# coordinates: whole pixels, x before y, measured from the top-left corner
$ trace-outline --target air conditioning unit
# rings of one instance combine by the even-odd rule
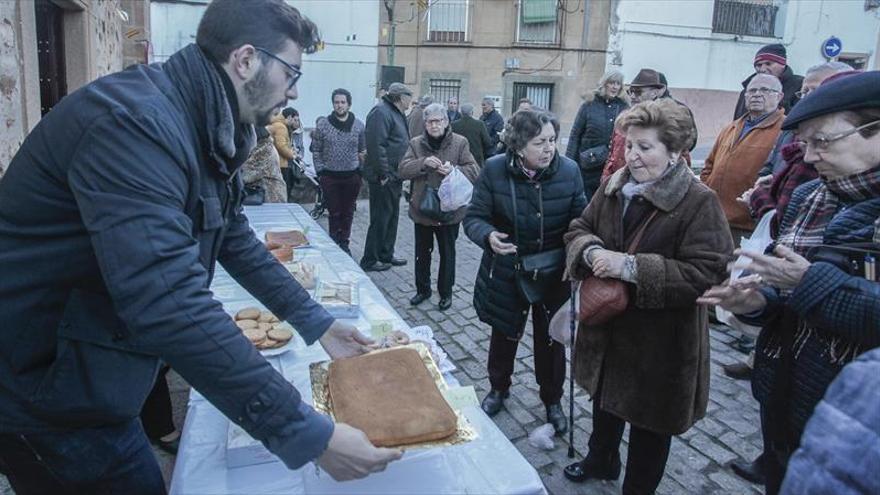
[[[505,59],[505,69],[519,69],[520,67],[520,60],[514,57],[510,57]]]

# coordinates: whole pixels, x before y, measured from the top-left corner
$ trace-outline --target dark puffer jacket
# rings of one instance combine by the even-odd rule
[[[578,167],[573,161],[557,154],[549,166],[531,179],[516,165],[510,152],[492,158],[487,161],[476,183],[471,203],[463,222],[467,236],[484,250],[474,289],[474,305],[480,320],[511,336],[521,337],[528,314],[529,303],[520,295],[515,282],[515,256],[497,256],[488,244],[488,237],[491,232],[498,231],[507,234],[509,243],[514,239],[513,212],[508,177],[512,176],[517,200],[517,225],[519,232],[518,252],[520,256],[564,247],[563,238],[571,221],[580,216],[586,204]],[[546,302],[551,315],[564,302],[568,287],[560,279],[560,292]]]
[[[596,95],[592,100],[582,104],[572,127],[565,155],[577,163],[581,168],[581,172],[584,182],[585,191],[588,201],[599,186],[605,160],[593,167],[587,168],[580,161],[580,154],[585,151],[600,146],[604,146],[607,158],[616,117],[629,106],[621,99],[616,97],[608,99]]]

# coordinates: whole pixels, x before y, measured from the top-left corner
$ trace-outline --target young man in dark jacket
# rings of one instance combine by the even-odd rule
[[[0,187],[0,392],[0,467],[17,493],[165,493],[165,484],[138,417],[161,363],[167,363],[219,409],[293,469],[314,460],[337,479],[355,478],[383,468],[401,453],[372,447],[362,432],[332,421],[303,402],[298,391],[259,354],[208,290],[217,261],[274,314],[293,325],[309,345],[319,340],[333,358],[361,353],[369,341],[352,326],[336,321],[314,301],[256,238],[240,208],[242,185],[237,172],[254,144],[254,125],[264,125],[290,99],[296,99],[302,54],[317,44],[317,27],[281,0],[215,0],[206,10],[194,43],[161,64],[139,66],[98,80],[68,96],[34,128],[14,158]]]
[[[748,112],[746,97],[746,89],[754,76],[761,73],[773,75],[781,81],[784,95],[779,105],[787,115],[798,98],[797,94],[801,89],[803,77],[795,74],[787,64],[787,53],[785,47],[780,44],[771,44],[763,47],[755,54],[754,65],[755,73],[751,75],[742,82],[743,89],[739,96],[734,115],[734,121]]]
[[[411,104],[412,92],[402,83],[391,83],[388,92],[366,117],[365,132],[367,155],[362,174],[369,184],[370,222],[360,265],[366,271],[383,271],[395,266],[402,266],[406,264],[406,260],[394,258],[394,247],[396,240],[402,183],[397,172],[399,163],[406,151],[409,141],[409,131],[404,111]]]

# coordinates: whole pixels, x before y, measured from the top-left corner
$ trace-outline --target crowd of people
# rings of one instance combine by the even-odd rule
[[[476,106],[451,97],[444,103],[393,82],[362,121],[351,112],[352,94],[341,87],[330,94],[331,113],[316,120],[309,144],[313,165],[306,165],[301,116],[285,104],[296,97],[302,56],[319,44],[316,26],[283,0],[216,0],[207,7],[194,42],[160,65],[134,67],[90,84],[67,97],[37,125],[15,156],[0,187],[0,322],[0,470],[20,493],[162,493],[165,489],[147,438],[173,452],[179,435],[171,420],[165,373],[172,368],[293,470],[313,460],[338,480],[364,477],[402,456],[400,450],[373,447],[361,432],[316,413],[242,335],[208,290],[217,261],[274,314],[292,323],[308,344],[319,342],[332,358],[361,354],[372,340],[318,306],[255,237],[240,205],[290,201],[293,185],[314,174],[329,212],[328,234],[349,255],[352,223],[364,180],[369,194],[369,224],[360,265],[364,271],[383,271],[409,262],[395,254],[400,201],[405,192],[415,235],[413,307],[432,298],[432,255],[437,239],[437,308],[451,308],[459,229],[484,252],[474,279],[473,308],[491,332],[486,366],[490,388],[480,407],[494,417],[510,396],[517,348],[531,320],[535,377],[547,421],[560,436],[571,428],[563,406],[567,345],[551,335],[550,322],[572,295],[581,299],[570,373],[593,401],[587,455],[562,470],[571,482],[620,478],[623,429],[630,424],[623,494],[653,494],[663,477],[673,436],[686,432],[706,414],[710,387],[709,319],[728,313],[727,323],[744,333],[737,346],[751,357],[723,369],[732,378],[750,380],[760,411],[763,453],[751,463],[732,463],[732,471],[774,493],[877,493],[880,483],[863,459],[876,460],[878,433],[877,361],[880,344],[880,290],[874,265],[880,253],[880,74],[829,61],[796,75],[781,44],[758,49],[729,124],[722,129],[698,174],[691,155],[699,138],[692,109],[671,96],[666,74],[645,67],[627,84],[621,71],[608,70],[580,106],[564,152],[559,152],[560,121],[524,98],[506,121],[489,97]],[[471,200],[446,212],[437,206],[438,190],[455,176]]]

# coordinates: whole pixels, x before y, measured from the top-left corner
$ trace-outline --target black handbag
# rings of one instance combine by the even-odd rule
[[[261,185],[258,184],[254,185],[244,185],[243,192],[242,205],[251,206],[256,206],[264,204],[265,199],[265,192]]]
[[[419,212],[424,216],[432,220],[440,222],[445,222],[449,220],[454,212],[445,212],[441,210],[441,204],[438,192],[438,190],[432,186],[426,184],[424,194],[419,205]]]
[[[582,170],[591,170],[603,167],[609,155],[609,147],[607,144],[603,144],[589,148],[579,153],[579,165]]]
[[[521,256],[517,255],[515,278],[518,289],[521,294],[531,305],[540,301],[561,282],[564,266],[566,253],[564,248],[557,248],[552,250]],[[518,246],[519,241],[517,221],[518,217],[516,202],[516,197],[513,179],[509,176],[509,181],[513,211],[514,241]],[[543,231],[543,214],[540,219],[542,233]]]

